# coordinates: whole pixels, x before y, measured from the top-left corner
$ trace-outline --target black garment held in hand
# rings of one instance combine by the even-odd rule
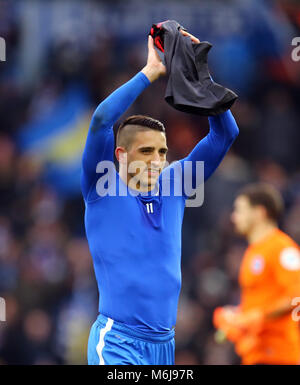
[[[169,77],[165,95],[165,100],[173,107],[178,110],[189,113],[208,116],[214,116],[228,110],[233,104],[238,96],[232,91],[214,82],[209,73],[207,62],[207,55],[212,46],[209,42],[193,43],[190,38],[181,34],[180,29],[186,30],[180,24],[172,20],[152,25],[150,33],[157,48],[164,52],[166,66]]]

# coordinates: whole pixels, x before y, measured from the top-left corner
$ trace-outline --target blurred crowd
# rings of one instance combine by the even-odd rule
[[[53,186],[47,184],[42,177],[43,165],[19,149],[16,138],[22,124],[53,102],[70,83],[79,81],[87,86],[92,101],[91,112],[102,99],[141,69],[145,62],[145,42],[134,45],[119,41],[118,36],[93,36],[83,53],[74,42],[66,39],[49,45],[37,83],[30,86],[21,85],[15,80],[14,71],[18,68],[11,65],[9,70],[0,62],[0,293],[6,302],[6,322],[0,322],[0,364],[85,364],[89,330],[97,315],[98,296],[91,258],[84,230],[84,205],[80,192],[67,198],[62,198]],[[290,71],[287,56],[262,62],[259,75],[251,86],[251,91],[242,95],[232,109],[240,129],[240,135],[218,169],[206,184],[203,207],[186,209],[183,228],[183,243],[182,258],[183,284],[180,298],[176,334],[176,364],[232,364],[240,362],[230,343],[216,344],[211,313],[215,307],[239,302],[238,272],[241,259],[247,244],[233,232],[230,216],[233,199],[239,188],[252,181],[266,181],[276,186],[283,194],[286,210],[279,226],[300,244],[300,111],[300,71]],[[161,120],[166,126],[170,161],[183,158],[208,131],[207,118],[180,113],[168,106],[163,100],[166,83],[166,78],[150,86],[124,116],[136,113],[148,115]],[[0,7],[0,36],[5,37],[11,63],[17,63],[22,38],[19,24],[12,15],[9,7]],[[300,8],[294,1],[284,2],[282,6],[284,16],[300,35]]]

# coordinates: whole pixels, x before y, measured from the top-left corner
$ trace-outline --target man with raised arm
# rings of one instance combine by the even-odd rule
[[[137,115],[128,118],[120,125],[114,149],[113,125],[143,91],[161,76],[166,74],[166,69],[154,47],[153,39],[149,35],[147,64],[139,73],[105,99],[97,108],[93,115],[82,160],[82,189],[85,205],[85,226],[99,291],[99,314],[91,329],[88,346],[88,364],[105,365],[132,364],[173,365],[175,348],[174,333],[181,282],[181,229],[187,193],[176,194],[177,188],[182,186],[185,177],[190,176],[194,187],[204,182],[197,180],[196,162],[204,162],[204,180],[208,178],[218,166],[238,134],[238,128],[230,111],[214,117],[209,117],[210,129],[209,134],[201,140],[187,157],[165,168],[167,149],[165,128],[161,122],[146,116]],[[164,176],[171,185],[168,194],[163,193]],[[200,43],[197,38],[184,31],[184,36],[195,44]],[[118,173],[112,166],[114,151],[119,164]],[[189,161],[192,167],[185,173],[184,161]],[[109,190],[109,194],[102,193]]]

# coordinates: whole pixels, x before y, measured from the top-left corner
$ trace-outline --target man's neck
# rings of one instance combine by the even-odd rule
[[[273,222],[262,222],[254,226],[252,230],[248,233],[247,238],[249,244],[253,244],[259,242],[270,235],[277,227],[277,226],[278,225]]]

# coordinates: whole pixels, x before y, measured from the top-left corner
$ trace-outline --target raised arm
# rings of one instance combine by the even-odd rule
[[[172,164],[163,170],[161,177],[162,182],[173,181],[174,189],[173,194],[184,194],[182,195],[185,199],[194,194],[197,187],[211,176],[220,163],[239,132],[236,122],[230,111],[229,110],[215,117],[209,117],[210,129],[208,135],[199,142],[188,156]],[[204,162],[204,180],[201,178],[202,174],[201,164],[197,170],[197,162]]]
[[[153,40],[150,36],[148,39],[148,57],[146,66],[135,76],[130,80],[115,91],[109,96],[98,106],[93,114],[82,159],[82,174],[81,181],[83,196],[87,199],[92,187],[94,186],[99,176],[96,173],[96,167],[99,162],[103,160],[109,161],[113,161],[114,157],[114,142],[113,125],[120,117],[131,105],[147,86],[166,72],[165,67],[162,63],[160,58],[154,48]]]
[[[192,168],[192,173],[193,187],[196,188],[196,161],[204,161],[204,180],[208,179],[216,169],[229,149],[239,132],[239,130],[234,118],[230,110],[229,110],[215,117],[209,117],[210,130],[207,136],[201,140],[187,157],[181,160],[181,162],[190,161],[193,163]],[[182,169],[184,170],[183,164]]]
[[[82,159],[82,191],[85,198],[87,198],[89,191],[94,184],[97,178],[96,167],[100,161],[104,160],[113,162],[114,156],[114,142],[113,125],[135,100],[139,95],[150,83],[147,77],[141,72],[140,72],[130,80],[115,91],[109,96],[98,106],[93,114]]]
[[[240,131],[230,110],[229,110],[221,114],[208,118],[209,120],[210,129],[208,135],[199,142],[188,156],[181,160],[172,164],[163,171],[162,176],[166,175],[167,179],[171,169],[177,169],[180,174],[180,178],[177,174],[170,178],[175,178],[175,182],[179,183],[181,188],[177,191],[185,192],[184,181],[192,182],[192,189],[196,189],[203,180],[198,180],[196,170],[196,166],[197,162],[204,161],[204,181],[208,179],[216,169],[220,163]],[[200,42],[197,38],[185,31],[181,30],[182,34],[190,37],[192,41],[196,44]],[[189,163],[188,168],[183,165],[185,161],[190,161],[192,168]]]

